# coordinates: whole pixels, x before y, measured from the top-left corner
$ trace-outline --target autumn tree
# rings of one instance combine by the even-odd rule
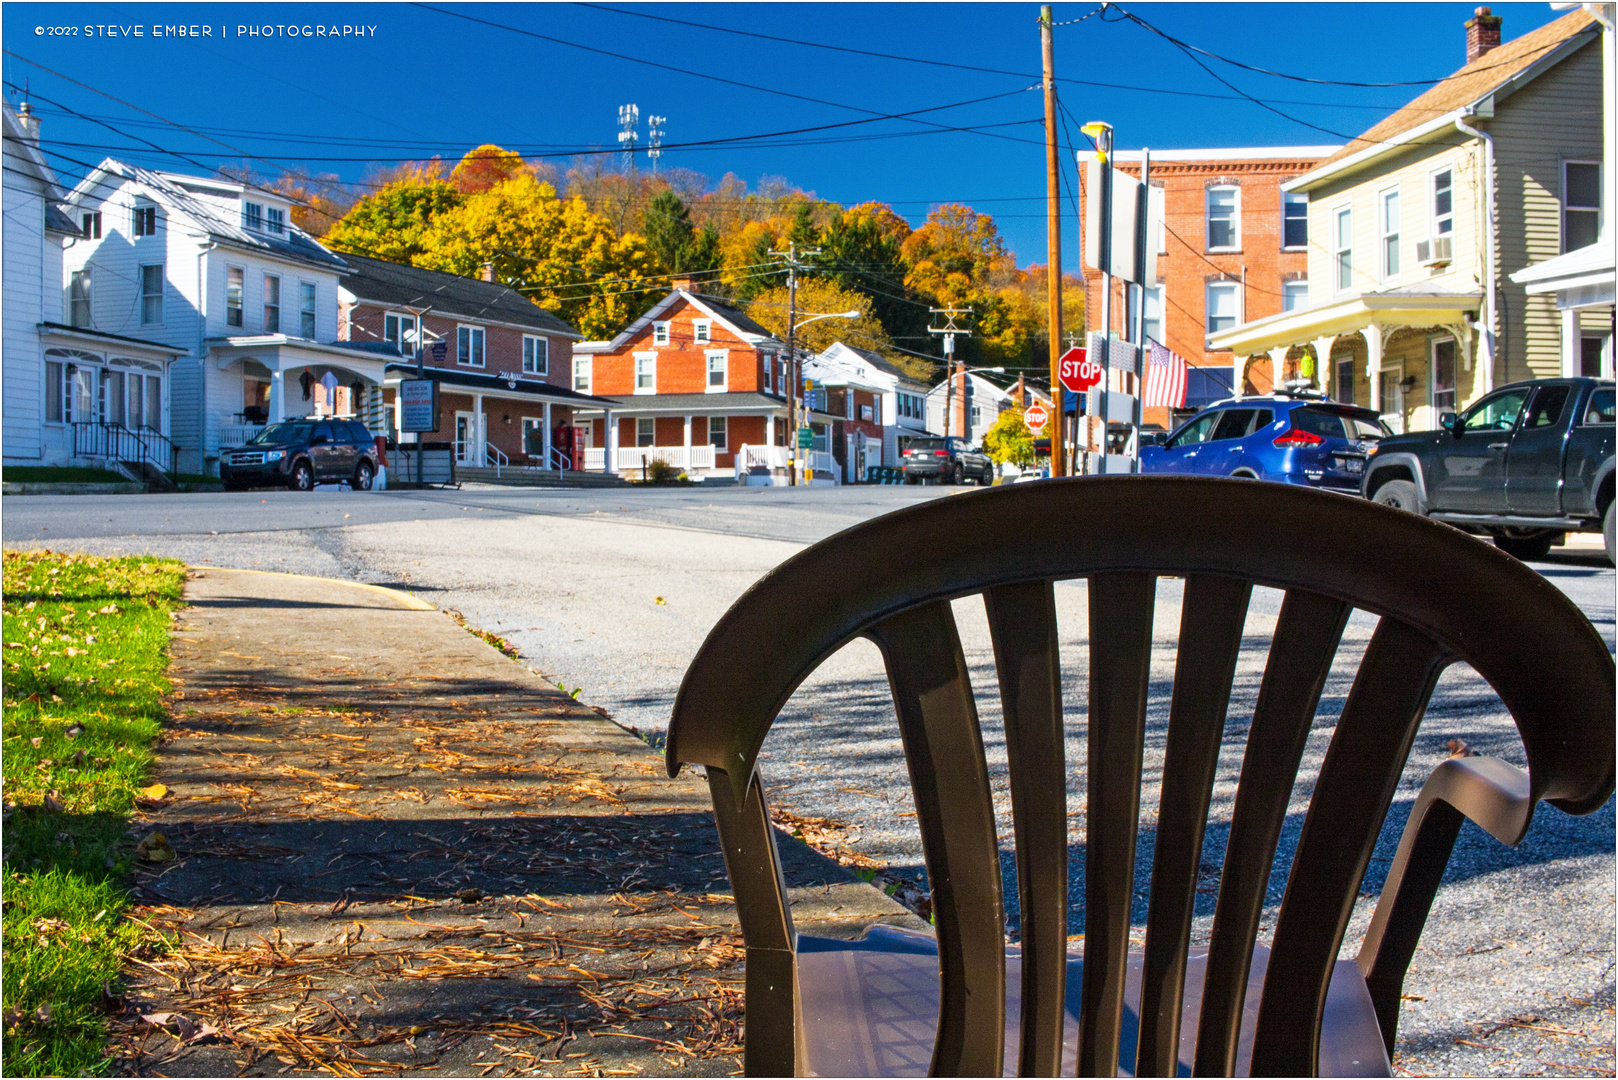
[[[1024,468],[1037,464],[1037,457],[1034,444],[1035,436],[1026,423],[1024,410],[1013,407],[1000,412],[995,422],[983,437],[983,451],[999,464],[1011,464]],[[1036,437],[1047,438],[1050,433],[1050,422],[1049,419]]]
[[[907,285],[935,297],[943,305],[962,306],[984,297],[1016,272],[1014,258],[1005,248],[992,218],[961,204],[950,203],[935,207],[922,227],[903,240],[902,252],[908,266]]]
[[[886,332],[874,315],[874,306],[869,295],[845,289],[825,278],[802,278],[797,287],[797,309],[800,322],[812,315],[858,310],[862,316],[857,319],[820,319],[801,327],[796,334],[796,345],[814,352],[823,351],[839,340],[861,348],[880,350],[892,348]],[[782,285],[759,292],[746,307],[747,314],[781,340],[786,341],[789,310],[788,290]]]
[[[903,258],[902,244],[910,231],[908,224],[884,204],[865,203],[843,212],[823,233],[819,241],[824,253],[820,272],[844,289],[856,290],[870,297],[877,318],[890,336],[920,344],[926,339],[930,304],[904,283],[909,269]]]
[[[652,282],[657,270],[655,257],[639,234],[617,235],[608,219],[591,211],[581,199],[559,199],[552,186],[522,173],[468,198],[461,205],[439,216],[423,241],[424,251],[413,260],[417,265],[473,277],[485,263],[493,264],[495,277],[576,326],[588,338],[609,337],[646,309],[661,289]]]
[[[336,174],[312,174],[301,166],[286,171],[269,187],[292,200],[291,214],[293,223],[312,237],[321,238],[354,207],[358,199]]]
[[[424,238],[439,217],[460,207],[466,198],[458,189],[441,179],[417,181],[407,179],[391,183],[360,201],[324,235],[323,243],[334,249],[402,263],[411,263],[426,252]]]
[[[470,195],[485,192],[497,184],[509,179],[524,171],[525,167],[524,159],[514,151],[508,151],[495,144],[484,144],[466,153],[450,174],[449,182],[463,194]]]

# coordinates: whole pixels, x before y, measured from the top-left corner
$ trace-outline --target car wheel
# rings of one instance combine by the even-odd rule
[[[964,466],[958,462],[955,466],[950,478],[950,483],[954,485],[962,485],[965,481],[965,475]]]
[[[355,473],[350,482],[351,488],[356,491],[369,491],[372,487],[374,475],[374,468],[368,460],[361,460],[356,468]]]
[[[1549,551],[1557,534],[1556,530],[1535,531],[1523,530],[1528,535],[1495,535],[1494,542],[1496,547],[1520,560],[1535,560],[1543,558]]]
[[[313,469],[309,461],[302,460],[294,464],[289,479],[289,486],[292,490],[301,491],[311,491],[315,485]]]
[[[1604,533],[1605,549],[1609,563],[1618,566],[1618,541],[1618,537],[1615,537],[1615,506],[1618,506],[1618,502],[1609,505],[1604,516]]]
[[[1416,487],[1412,481],[1394,480],[1383,485],[1374,492],[1373,501],[1379,504],[1414,513],[1419,513]]]
[[[982,486],[993,486],[995,479],[994,467],[991,465],[985,467],[981,479]]]

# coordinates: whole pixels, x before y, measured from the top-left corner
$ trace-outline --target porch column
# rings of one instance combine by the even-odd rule
[[[480,467],[486,464],[487,460],[484,434],[483,394],[479,393],[473,393],[473,425],[471,453],[472,460],[470,464]]]
[[[543,462],[542,467],[548,469],[553,468],[552,455],[552,403],[547,401],[542,404],[542,423],[543,427],[542,440]],[[523,449],[526,455],[527,450],[526,445]]]
[[[1336,335],[1329,335],[1313,339],[1312,344],[1314,349],[1316,361],[1316,377],[1321,389],[1329,396],[1333,385],[1331,367],[1331,351]]]
[[[604,409],[605,438],[604,457],[604,473],[613,476],[616,472],[616,462],[619,440],[617,425],[610,409]]]
[[[1364,328],[1361,332],[1367,344],[1367,373],[1369,385],[1369,408],[1380,411],[1381,405],[1381,374],[1384,340],[1382,328],[1373,324]]]
[[[766,446],[772,447],[776,444],[775,435],[776,416],[772,413],[766,417],[766,430],[764,442]]]
[[[1560,310],[1561,328],[1561,375],[1565,378],[1580,375],[1581,345],[1578,308],[1567,307]]]
[[[1284,366],[1286,356],[1291,346],[1277,346],[1267,350],[1272,363],[1272,392],[1277,393],[1281,391],[1284,380]]]
[[[270,377],[270,399],[268,409],[268,419],[271,424],[281,423],[285,418],[284,395],[284,382],[283,373],[279,370],[272,370]]]
[[[687,414],[684,418],[684,466],[688,471],[692,466],[691,450],[692,446],[692,416]]]

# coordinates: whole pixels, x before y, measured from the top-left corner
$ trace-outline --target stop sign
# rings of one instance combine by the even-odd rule
[[[1075,393],[1082,393],[1097,384],[1101,379],[1103,371],[1100,365],[1090,362],[1087,357],[1087,350],[1083,348],[1073,348],[1061,356],[1059,363],[1059,379],[1065,388]]]
[[[1027,409],[1024,415],[1025,422],[1032,432],[1037,434],[1042,431],[1048,422],[1049,416],[1044,407],[1036,402]]]

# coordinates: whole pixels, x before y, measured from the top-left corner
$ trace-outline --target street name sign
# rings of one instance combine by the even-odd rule
[[[1065,388],[1076,393],[1084,392],[1101,380],[1103,370],[1100,366],[1089,361],[1086,349],[1075,347],[1063,354],[1059,361],[1059,380]]]
[[[800,427],[797,431],[797,448],[801,450],[807,450],[812,448],[814,435],[813,430],[808,427]]]
[[[1049,420],[1049,415],[1042,405],[1034,403],[1024,412],[1024,419],[1026,424],[1031,431],[1037,434],[1043,430]]]

